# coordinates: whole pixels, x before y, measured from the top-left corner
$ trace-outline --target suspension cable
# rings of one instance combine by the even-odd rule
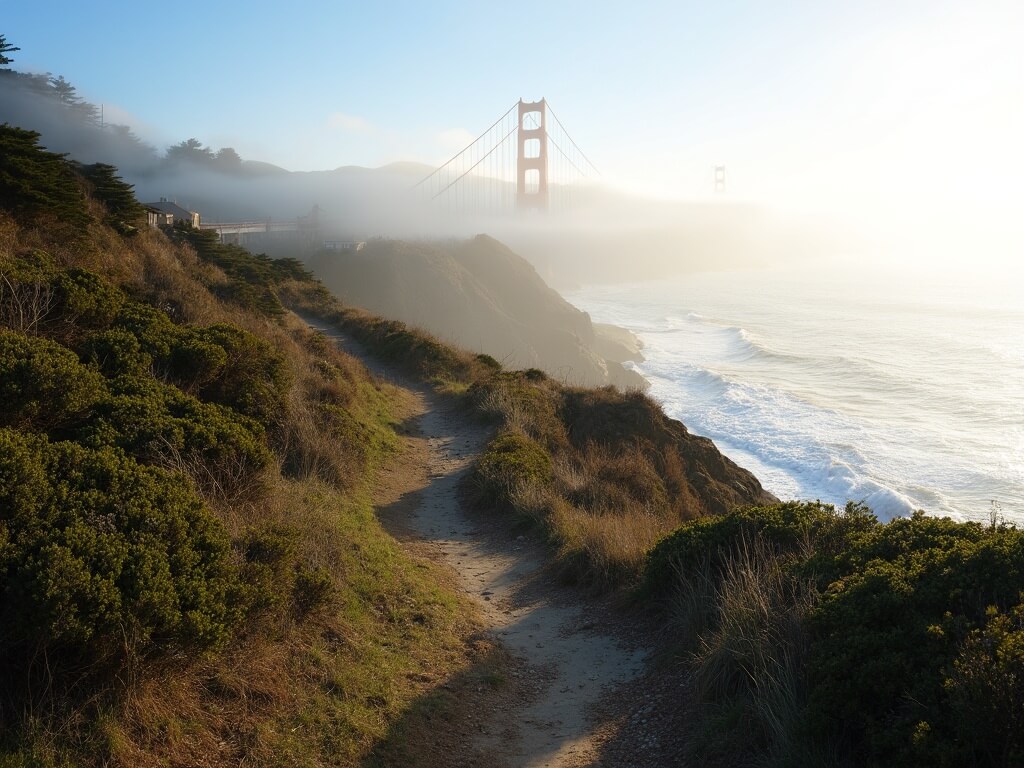
[[[430,199],[435,199],[445,192],[470,173],[497,149],[504,144],[507,139],[518,129],[518,125],[509,132],[481,158],[464,172],[436,194]]]
[[[464,148],[447,161],[414,185],[413,189],[418,187],[452,163],[483,138],[500,123],[518,106],[518,102],[516,102],[486,130]]]
[[[575,148],[595,172],[600,176],[602,175],[600,171],[587,156],[573,139],[548,103],[547,106],[547,111],[550,112],[555,121]]]
[[[552,146],[554,146],[565,159],[583,178],[587,177],[586,172],[582,171],[554,140],[548,133],[548,139]]]

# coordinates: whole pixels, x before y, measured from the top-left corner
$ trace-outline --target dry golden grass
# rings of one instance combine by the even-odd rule
[[[692,650],[691,663],[694,692],[702,706],[694,716],[695,729],[715,735],[712,750],[723,755],[722,764],[732,764],[755,751],[781,764],[819,764],[820,755],[808,762],[807,747],[796,738],[807,700],[806,661],[810,644],[805,622],[818,597],[811,584],[794,579],[787,572],[787,561],[757,534],[743,534],[726,558],[720,575],[711,573],[709,564],[680,578],[671,619]]]
[[[502,433],[522,434],[544,447],[551,457],[551,480],[540,476],[524,478],[510,490],[507,506],[547,529],[565,574],[601,589],[615,588],[635,583],[643,568],[646,555],[655,542],[682,523],[685,507],[669,490],[680,483],[678,458],[668,458],[642,439],[644,422],[619,441],[579,438],[577,424],[565,413],[565,393],[577,393],[544,376],[531,373],[501,374],[470,389],[476,409],[502,426]],[[615,403],[631,396],[606,389],[593,393],[600,403]],[[583,420],[583,427],[601,437],[599,430]]]
[[[12,216],[6,212],[0,211],[0,259],[12,258],[14,256],[16,249],[20,247],[21,240],[20,233],[20,228]]]
[[[640,577],[647,553],[656,541],[666,533],[665,520],[638,507],[628,508],[596,514],[572,505],[556,497],[550,507],[550,523],[559,543],[560,557],[580,571],[576,575],[604,588],[632,582]]]

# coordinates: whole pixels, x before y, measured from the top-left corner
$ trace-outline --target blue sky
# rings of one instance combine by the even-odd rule
[[[160,147],[194,136],[213,147],[234,146],[245,158],[266,160],[293,170],[325,169],[350,164],[375,166],[400,159],[440,163],[519,98],[547,98],[575,138],[612,184],[662,197],[693,198],[708,194],[714,164],[726,164],[734,196],[804,209],[848,210],[861,204],[867,217],[912,198],[950,207],[1017,204],[1024,164],[1018,136],[1024,135],[1024,3],[1017,0],[748,0],[608,3],[549,0],[502,4],[473,2],[210,2],[194,5],[116,2],[6,2],[0,31],[20,48],[14,67],[65,75],[89,99]]]

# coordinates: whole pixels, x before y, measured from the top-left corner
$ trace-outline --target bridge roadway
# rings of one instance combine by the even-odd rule
[[[221,222],[200,222],[200,230],[214,230],[222,237],[226,235],[236,235],[258,233],[289,232],[300,230],[300,224],[297,220],[279,221],[263,220],[265,221]]]

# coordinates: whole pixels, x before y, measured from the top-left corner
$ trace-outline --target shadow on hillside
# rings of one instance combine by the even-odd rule
[[[413,701],[402,716],[390,727],[386,735],[360,763],[363,768],[394,768],[398,766],[414,766],[418,768],[445,768],[461,766],[485,766],[499,768],[505,765],[497,749],[488,749],[476,743],[482,733],[487,715],[502,706],[502,702],[514,694],[515,683],[510,682],[508,654],[482,634],[471,637],[467,643],[466,652],[471,661],[467,668],[446,680],[440,681]]]
[[[608,738],[601,744],[594,764],[602,766],[636,766],[640,768],[668,766],[730,766],[743,764],[744,755],[722,750],[721,739],[716,740],[713,732],[701,733],[695,726],[698,716],[705,715],[703,725],[734,719],[737,713],[724,710],[712,717],[701,711],[702,705],[696,702],[687,668],[682,659],[673,653],[664,653],[652,663],[646,674],[616,690],[612,697],[606,695],[594,713],[606,721]]]

